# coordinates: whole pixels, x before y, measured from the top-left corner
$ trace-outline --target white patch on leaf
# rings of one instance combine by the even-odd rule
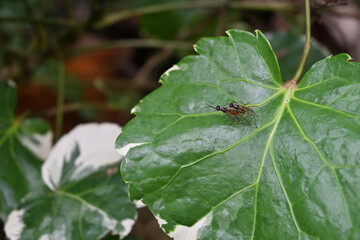
[[[142,201],[143,200],[134,200],[133,202],[136,206],[136,208],[142,208],[146,206]]]
[[[130,149],[134,147],[139,146],[145,143],[130,143],[123,147],[118,149],[116,149],[117,153],[123,156],[125,156]]]
[[[66,237],[66,228],[65,224],[61,224],[61,225],[57,225],[57,229],[53,231],[53,232],[49,234],[47,233],[39,237],[39,240],[50,240],[54,239],[59,240],[67,240]],[[60,228],[58,227],[60,226]]]
[[[167,221],[163,219],[158,215],[155,216],[154,214],[154,216],[156,219],[160,227],[163,225],[167,224]]]
[[[121,221],[121,224],[124,228],[124,230],[119,234],[121,239],[126,236],[130,233],[135,222],[133,219],[125,219]]]
[[[80,179],[85,177],[102,167],[119,162],[120,162],[121,158],[115,151],[115,140],[122,130],[117,124],[109,123],[103,123],[101,124],[93,123],[79,125],[67,134],[62,137],[55,145],[42,167],[42,176],[44,181],[49,188],[53,190],[59,187],[60,183],[65,180],[67,181]],[[73,164],[74,166],[69,165],[70,167],[69,173],[66,175],[67,179],[62,179],[62,172],[66,164]],[[70,162],[72,154],[76,148],[78,145],[79,155],[71,162]]]
[[[139,109],[136,105],[135,107],[131,109],[131,114],[134,114],[139,111]]]
[[[180,69],[178,65],[173,65],[172,67],[167,70],[164,74],[164,75],[169,76],[169,75],[171,71],[175,71]]]
[[[7,220],[4,227],[5,232],[7,236],[10,240],[16,240],[20,239],[21,235],[22,232],[25,226],[25,225],[22,220],[25,210],[13,210],[8,216]]]
[[[53,135],[51,131],[46,132],[48,133],[42,134],[35,134],[28,136],[21,136],[20,139],[21,143],[31,151],[39,158],[44,161],[49,155],[52,145],[52,141]]]
[[[119,234],[122,238],[129,234],[135,222],[135,220],[133,219],[126,219],[122,220],[120,224],[119,223],[116,219],[112,218],[109,214],[100,209],[95,206],[89,204],[87,205],[86,206],[88,211],[93,212],[101,216],[102,220],[101,221],[102,226],[103,226],[114,233],[115,234]],[[120,226],[121,223],[122,229]],[[136,219],[136,215],[135,218]]]
[[[196,240],[198,235],[199,230],[203,227],[209,225],[210,222],[212,217],[212,212],[211,212],[205,216],[197,222],[197,223],[190,227],[182,225],[178,225],[176,226],[174,231],[168,234],[171,237],[175,240]],[[160,226],[167,223],[166,221],[162,219],[158,216],[155,217],[160,225]]]

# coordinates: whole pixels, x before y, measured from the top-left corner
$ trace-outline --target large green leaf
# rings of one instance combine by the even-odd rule
[[[141,199],[164,223],[162,227],[178,239],[356,239],[360,239],[360,184],[360,83],[360,64],[349,62],[349,57],[344,54],[328,58],[315,64],[303,78],[298,86],[290,82],[283,86],[277,60],[268,42],[260,31],[256,36],[244,31],[232,30],[227,32],[230,37],[202,38],[194,48],[200,55],[186,57],[161,77],[163,86],[147,96],[133,110],[137,116],[125,126],[116,143],[119,153],[130,148],[121,166],[122,177],[129,185],[130,199]],[[249,102],[258,106],[253,108],[256,114],[257,128],[248,124],[233,123],[224,113],[216,111],[205,104],[224,105],[237,101]],[[249,115],[247,120],[255,122]],[[187,231],[186,236],[180,231]]]
[[[45,156],[48,152],[51,144],[51,137],[49,125],[42,121],[37,119],[28,119],[22,122],[14,117],[13,112],[16,105],[16,89],[14,84],[10,81],[7,83],[0,81],[0,172],[0,219],[5,220],[7,215],[12,209],[17,208],[20,201],[24,196],[31,192],[41,192],[45,190],[45,186],[41,178],[40,169],[42,162],[39,160]]]
[[[116,153],[113,147],[114,141],[121,129],[115,124],[93,124],[79,125],[68,134],[62,137],[53,148],[42,168],[42,176],[44,181],[49,188],[47,192],[42,194],[32,194],[23,199],[20,209],[11,213],[5,226],[5,230],[10,239],[98,239],[110,232],[123,237],[129,233],[134,222],[135,216],[135,205],[129,201],[127,188],[120,175],[117,168],[120,158]],[[109,172],[109,167],[115,164],[115,168]]]

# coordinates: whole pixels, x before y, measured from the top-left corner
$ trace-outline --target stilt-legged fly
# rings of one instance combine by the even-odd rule
[[[243,102],[239,102],[237,103],[231,103],[229,104],[229,108],[233,108],[241,112],[241,114],[247,114],[252,116],[254,120],[255,126],[256,127],[257,127],[256,120],[256,116],[255,112],[250,108],[254,107],[258,107],[259,106],[251,105],[247,105],[250,103],[243,104]]]
[[[251,126],[251,123],[242,115],[245,113],[241,112],[243,111],[234,107],[235,106],[231,107],[227,108],[228,107],[222,107],[218,105],[216,107],[206,104],[210,107],[216,110],[216,111],[220,111],[224,113],[235,122],[244,122],[244,121]]]

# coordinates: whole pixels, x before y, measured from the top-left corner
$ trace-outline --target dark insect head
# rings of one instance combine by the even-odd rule
[[[223,107],[222,107],[218,105],[215,107],[206,103],[205,103],[207,106],[212,108],[216,110],[217,111],[221,111],[225,113],[227,110],[227,108]]]

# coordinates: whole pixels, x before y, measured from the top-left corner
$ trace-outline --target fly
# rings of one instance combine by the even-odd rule
[[[251,123],[243,116],[243,112],[241,110],[234,108],[236,107],[232,107],[226,108],[228,107],[222,107],[218,105],[216,107],[206,104],[210,107],[216,110],[216,111],[220,111],[224,113],[231,119],[235,122],[247,122],[251,127]]]
[[[232,108],[237,110],[243,114],[247,114],[252,116],[254,120],[255,124],[255,127],[257,127],[256,120],[256,116],[255,112],[250,108],[255,107],[259,107],[254,105],[249,105],[249,103],[243,104],[243,102],[239,102],[237,103],[231,103],[229,104],[229,108],[232,109]]]

